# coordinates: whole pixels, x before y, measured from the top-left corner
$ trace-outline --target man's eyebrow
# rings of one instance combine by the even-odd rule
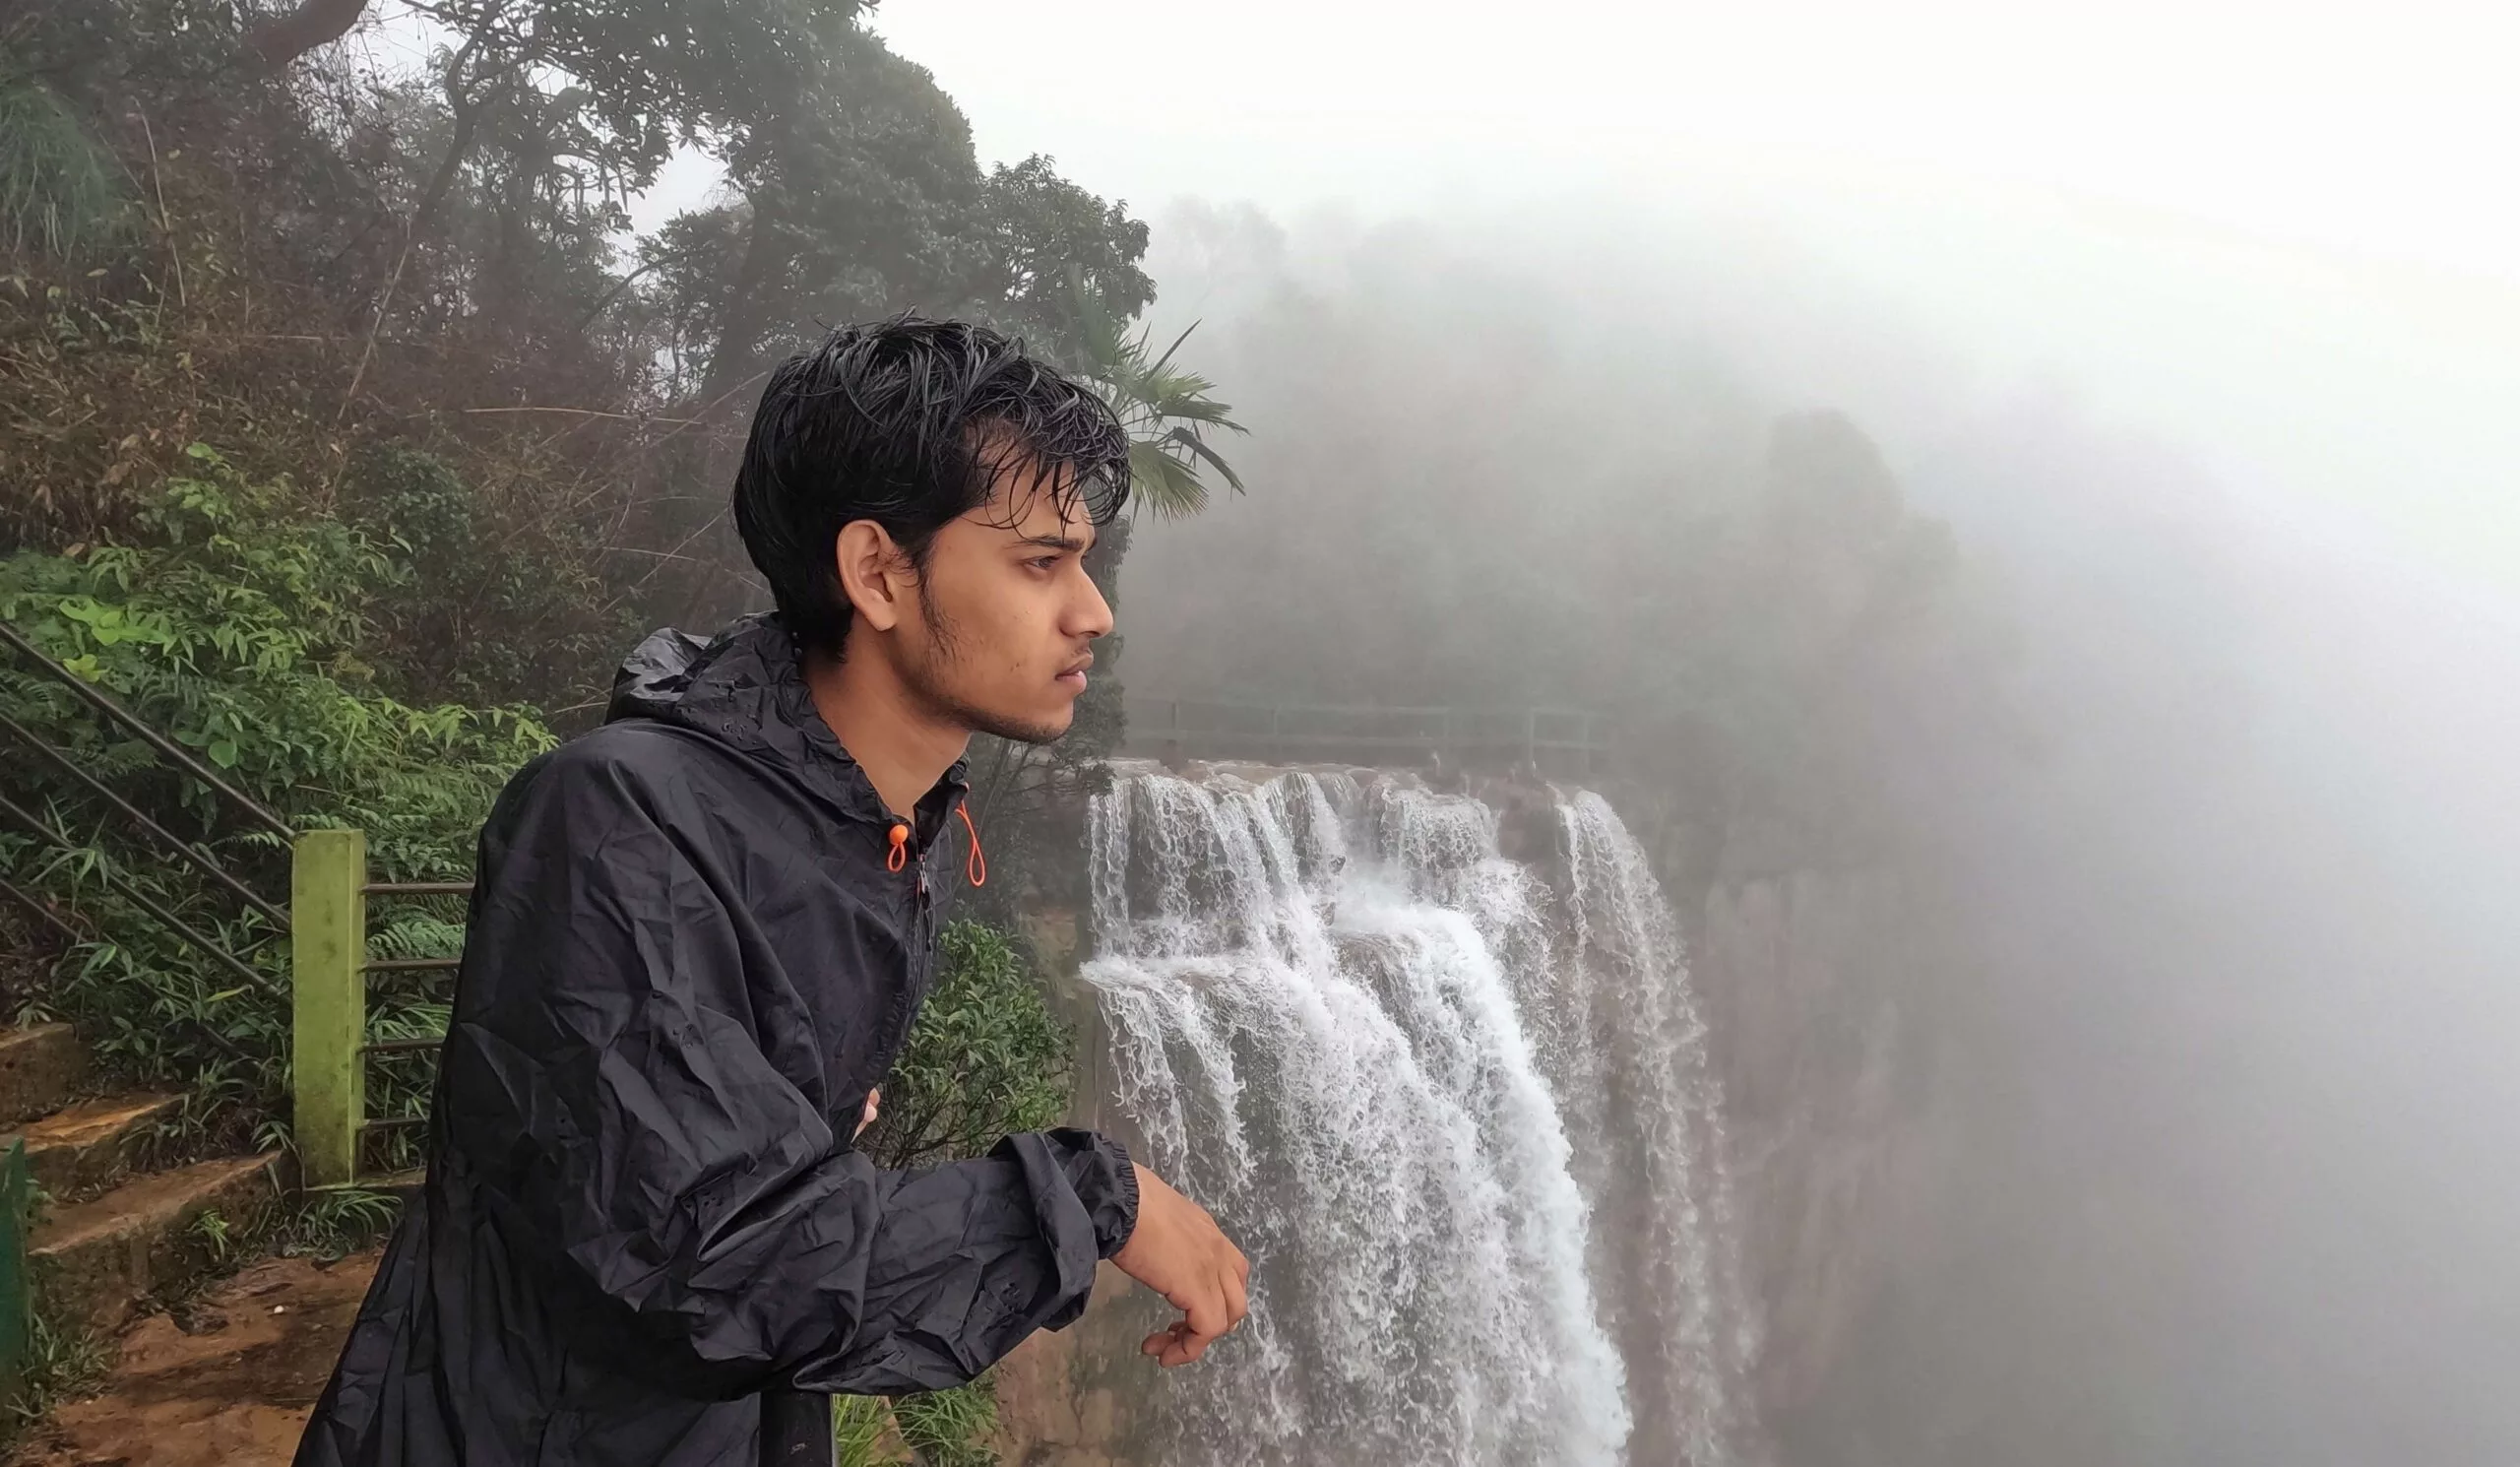
[[[1035,535],[1018,538],[1017,544],[1026,546],[1065,550],[1082,553],[1090,548],[1090,542],[1074,537],[1047,535]]]

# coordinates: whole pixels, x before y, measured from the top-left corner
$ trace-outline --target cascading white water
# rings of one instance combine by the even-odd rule
[[[1435,795],[1407,780],[1289,773],[1258,785],[1223,774],[1199,783],[1145,770],[1120,774],[1091,811],[1094,958],[1085,968],[1111,1034],[1120,1104],[1143,1134],[1151,1164],[1212,1208],[1255,1260],[1251,1319],[1206,1368],[1161,1380],[1141,1424],[1149,1459],[1179,1467],[1280,1464],[1720,1464],[1753,1459],[1734,1400],[1755,1338],[1731,1283],[1730,1208],[1716,1110],[1675,925],[1634,841],[1597,796],[1560,800],[1555,866],[1547,875],[1499,855],[1497,812],[1473,797]]]

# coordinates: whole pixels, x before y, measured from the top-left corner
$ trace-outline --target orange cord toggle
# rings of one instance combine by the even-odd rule
[[[985,886],[987,870],[986,862],[977,833],[967,805],[957,807],[971,839],[971,851],[967,862],[967,877],[973,887],[976,888]]]
[[[886,861],[886,867],[889,872],[899,873],[907,864],[907,849],[911,831],[907,823],[895,823],[890,830],[890,848]]]

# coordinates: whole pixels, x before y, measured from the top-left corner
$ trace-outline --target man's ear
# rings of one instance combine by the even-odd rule
[[[902,623],[915,591],[915,580],[910,557],[881,526],[869,519],[850,522],[841,530],[835,543],[836,569],[841,587],[859,620],[876,632],[889,632]]]

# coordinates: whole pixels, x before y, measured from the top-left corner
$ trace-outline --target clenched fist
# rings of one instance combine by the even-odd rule
[[[1237,1326],[1247,1312],[1248,1262],[1204,1210],[1143,1167],[1135,1167],[1140,1202],[1131,1239],[1111,1260],[1126,1274],[1153,1289],[1183,1313],[1182,1319],[1147,1338],[1141,1350],[1167,1369],[1198,1361],[1216,1339]]]

